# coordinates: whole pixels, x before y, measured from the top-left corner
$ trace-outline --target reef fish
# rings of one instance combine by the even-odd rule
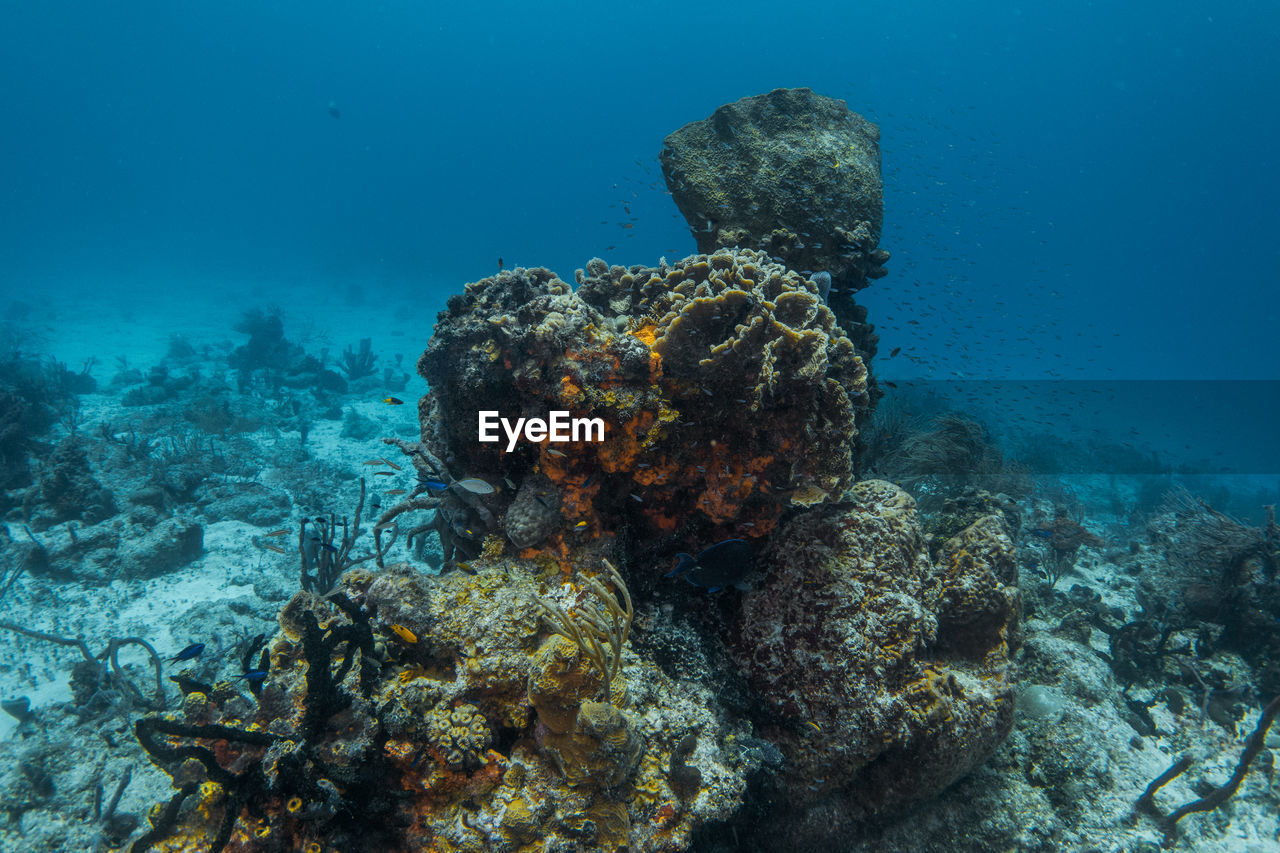
[[[481,495],[490,494],[496,491],[492,485],[485,481],[478,478],[468,478],[451,483],[451,486],[455,486],[472,493]]]
[[[705,587],[712,592],[728,586],[746,589],[745,579],[752,569],[752,550],[750,544],[741,539],[727,539],[708,547],[695,557],[686,553],[677,553],[678,565],[665,577],[680,576],[695,585]]]
[[[405,402],[400,399],[393,396],[389,396],[382,399],[382,402],[389,405],[401,405]]]
[[[193,659],[199,656],[205,648],[205,643],[192,643],[185,648],[176,655],[168,660],[172,662],[184,661]]]
[[[263,669],[251,669],[233,680],[237,680],[244,679],[250,690],[256,697],[260,694],[263,684],[268,675],[267,671]]]
[[[417,636],[409,629],[402,625],[396,623],[388,626],[390,631],[398,638],[406,644],[416,644],[418,640]]]

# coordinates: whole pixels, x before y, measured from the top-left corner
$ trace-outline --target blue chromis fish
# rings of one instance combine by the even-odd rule
[[[324,540],[318,536],[314,536],[309,540],[316,543],[318,548],[333,553],[337,553],[339,549],[330,542]]]
[[[686,553],[677,553],[678,564],[666,577],[681,576],[694,585],[704,587],[712,593],[728,586],[734,586],[740,589],[748,589],[745,579],[752,569],[752,548],[744,539],[727,539],[710,546],[699,553],[696,557]]]
[[[268,674],[266,670],[260,669],[250,669],[236,679],[237,680],[243,679],[248,685],[251,692],[254,696],[258,696],[262,689],[263,684]]]
[[[201,655],[205,647],[205,643],[192,643],[170,659],[170,662],[177,662],[191,660]]]

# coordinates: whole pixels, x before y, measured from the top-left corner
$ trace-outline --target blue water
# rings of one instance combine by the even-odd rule
[[[881,123],[886,186],[885,246],[894,253],[890,275],[864,294],[888,344],[918,355],[934,375],[1145,378],[1276,378],[1268,347],[1277,316],[1268,286],[1276,280],[1279,174],[1267,163],[1280,123],[1270,104],[1280,82],[1274,51],[1280,12],[1266,4],[1125,3],[1121,4],[747,3],[514,4],[144,3],[8,4],[0,40],[0,102],[7,131],[0,136],[0,266],[7,284],[53,285],[84,272],[314,276],[319,286],[353,274],[449,288],[492,272],[497,262],[549,266],[567,276],[593,254],[632,264],[688,254],[694,246],[663,189],[655,160],[664,134],[725,102],[780,86],[808,85]],[[623,232],[618,202],[630,202],[638,225]]]

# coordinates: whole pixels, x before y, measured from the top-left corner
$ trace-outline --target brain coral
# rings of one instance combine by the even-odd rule
[[[483,754],[493,739],[488,723],[475,705],[467,703],[461,703],[451,709],[439,708],[432,711],[428,718],[427,737],[446,762],[452,767],[475,766],[483,763]]]
[[[646,522],[653,531],[670,532],[687,525],[756,537],[769,531],[786,507],[839,498],[854,482],[850,445],[859,416],[870,407],[866,368],[811,281],[753,250],[725,250],[655,267],[609,267],[599,260],[590,262],[576,293],[547,270],[516,269],[472,284],[450,301],[418,366],[432,390],[422,403],[424,440],[456,476],[508,477],[522,489],[529,478],[546,477],[560,497],[559,516],[566,530],[617,529],[625,519]],[[604,420],[604,442],[521,444],[508,454],[504,443],[476,442],[478,411],[495,408],[506,417],[544,415],[555,408]],[[534,544],[526,533],[530,504],[523,499],[514,519],[516,545]],[[491,496],[496,512],[511,510],[511,495]]]
[[[986,758],[1012,722],[1011,688],[1006,672],[1016,613],[1011,607],[992,608],[991,603],[1009,601],[996,579],[1013,548],[995,516],[976,522],[967,532],[966,569],[931,564],[919,527],[913,499],[895,485],[868,480],[853,487],[851,504],[808,510],[783,527],[761,558],[770,566],[767,580],[744,599],[735,650],[757,691],[776,716],[766,731],[788,756],[786,776],[795,803],[812,803],[814,784],[828,795],[838,817],[821,809],[809,815],[815,826],[829,820],[855,821],[930,797]],[[967,624],[978,629],[980,655],[965,641],[943,646],[938,637],[945,619],[959,636]],[[980,576],[989,583],[958,580],[962,576]]]

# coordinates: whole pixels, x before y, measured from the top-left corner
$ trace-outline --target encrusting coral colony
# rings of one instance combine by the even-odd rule
[[[855,479],[856,435],[877,394],[868,366],[875,339],[851,293],[881,271],[879,156],[874,127],[838,103],[802,89],[751,98],[669,139],[663,167],[692,228],[721,242],[683,260],[625,268],[592,259],[571,285],[544,268],[517,268],[467,285],[443,310],[417,367],[432,389],[420,402],[421,443],[395,441],[424,483],[379,523],[379,533],[409,519],[441,535],[447,571],[432,576],[409,564],[355,564],[332,587],[300,591],[279,614],[279,631],[263,650],[264,680],[252,699],[226,682],[187,692],[181,711],[141,720],[137,736],[177,788],[132,850],[453,851],[686,850],[753,800],[775,810],[770,831],[793,840],[905,808],[934,794],[985,759],[1012,724],[1008,655],[1018,639],[1013,547],[1000,514],[976,515],[934,555],[927,551],[912,498],[893,484]],[[696,184],[680,140],[714,138],[748,116],[761,162],[778,163],[773,220],[735,216],[732,206],[760,203],[726,191],[714,212],[681,193]],[[728,539],[747,541],[754,556],[748,591],[708,595],[664,576],[676,555]],[[557,410],[605,422],[602,441],[478,442],[479,411],[529,418]],[[814,138],[840,149],[837,169],[822,156],[783,166],[808,117]],[[819,254],[795,248],[805,232],[830,234]],[[789,253],[824,264],[827,277],[795,266]],[[822,203],[835,187],[861,196]],[[815,194],[805,206],[787,192]]]

